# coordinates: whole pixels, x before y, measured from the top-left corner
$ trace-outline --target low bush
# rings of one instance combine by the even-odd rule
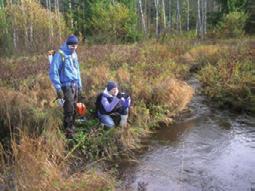
[[[249,49],[247,49],[246,45],[241,45],[241,47],[237,47],[229,49],[225,52],[221,54],[216,64],[209,64],[204,67],[199,73],[199,78],[203,84],[203,90],[211,99],[215,101],[221,106],[231,108],[235,110],[242,111],[246,110],[254,113],[255,109],[255,94],[254,90],[255,86],[255,67],[253,54],[251,54]]]
[[[230,38],[243,36],[244,32],[244,28],[248,17],[246,13],[242,12],[230,12],[230,13],[224,16],[223,16],[222,20],[218,23],[217,28],[215,32],[218,38]]]

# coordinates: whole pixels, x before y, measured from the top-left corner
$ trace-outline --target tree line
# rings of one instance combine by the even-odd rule
[[[44,50],[62,40],[67,33],[74,33],[93,42],[133,42],[144,38],[159,37],[163,35],[179,34],[190,32],[202,39],[206,36],[208,32],[218,30],[226,31],[227,22],[234,24],[233,22],[246,24],[247,31],[253,32],[255,19],[255,1],[251,0],[38,0],[0,0],[0,48],[4,51],[17,51],[21,50],[36,51]],[[229,28],[230,32],[237,29]]]

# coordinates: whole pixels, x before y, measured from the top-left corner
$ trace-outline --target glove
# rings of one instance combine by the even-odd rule
[[[125,100],[124,108],[125,106],[125,108],[129,108],[131,104],[131,99],[129,95]]]
[[[57,91],[57,98],[60,99],[64,99],[64,94],[62,90],[61,89]]]
[[[130,97],[126,98],[126,99],[122,97],[120,100],[121,105],[126,109],[126,108],[130,107],[131,102],[131,98]]]

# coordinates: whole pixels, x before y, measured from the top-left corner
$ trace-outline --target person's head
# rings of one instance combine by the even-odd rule
[[[73,52],[77,49],[78,45],[78,39],[75,35],[71,35],[67,38],[66,43],[68,47],[71,51],[72,52]]]
[[[116,96],[118,93],[118,84],[117,83],[113,81],[109,81],[107,84],[106,89],[107,87],[107,90],[111,95]]]

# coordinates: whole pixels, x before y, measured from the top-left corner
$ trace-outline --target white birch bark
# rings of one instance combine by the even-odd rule
[[[204,27],[203,25],[204,29],[203,32],[204,30],[204,35],[207,34],[207,0],[204,0]]]
[[[141,17],[143,30],[144,34],[146,34],[147,33],[145,20],[142,6],[142,1],[140,0],[138,0],[140,13]]]
[[[166,28],[166,17],[165,4],[165,0],[162,0],[162,8],[163,20],[163,24],[165,30]]]
[[[29,38],[32,43],[31,44],[34,42],[33,33],[34,35],[33,28],[33,18],[34,20],[33,15],[30,15],[29,29]],[[28,1],[31,2],[31,0]]]
[[[176,16],[176,20],[177,24],[176,22],[176,27],[177,31],[181,32],[181,22],[180,7],[180,2],[181,1],[177,0],[176,5],[177,11]]]
[[[196,29],[198,37],[200,38],[201,36],[201,24],[202,26],[201,19],[201,9],[200,0],[197,0],[197,29]]]
[[[14,26],[16,22],[15,20],[17,19],[14,19],[14,25],[12,26],[13,28],[13,45],[15,50],[17,47],[17,38],[16,27]]]
[[[70,25],[72,29],[74,28],[74,24],[72,16],[70,19]],[[72,7],[71,0],[69,0],[69,4],[68,2],[69,7],[69,11],[72,12]]]
[[[11,19],[11,23],[13,31],[12,30],[13,44],[14,49],[18,48],[17,47],[17,37],[16,26],[15,26],[16,24],[16,20],[15,15],[13,19]],[[10,7],[11,5],[11,8],[13,4],[11,0],[9,2]]]
[[[158,9],[159,5],[158,7],[159,1],[160,0],[154,0],[155,7],[156,13],[156,20],[155,18],[156,22],[156,31],[155,29],[156,37],[160,36],[159,35],[159,11]]]
[[[169,29],[171,30],[172,26],[172,8],[171,10],[172,4],[172,0],[169,0],[169,6],[168,15],[169,19],[168,24]]]
[[[25,48],[28,48],[28,42],[29,40],[28,37],[29,39],[28,34],[28,26],[27,28],[28,23],[26,18],[27,16],[26,17],[26,12],[24,7],[24,3],[25,4],[23,0],[21,0],[21,9],[24,21],[23,25],[23,29],[25,34],[24,38],[24,42]]]
[[[190,29],[190,0],[187,0],[187,31],[191,30]]]

